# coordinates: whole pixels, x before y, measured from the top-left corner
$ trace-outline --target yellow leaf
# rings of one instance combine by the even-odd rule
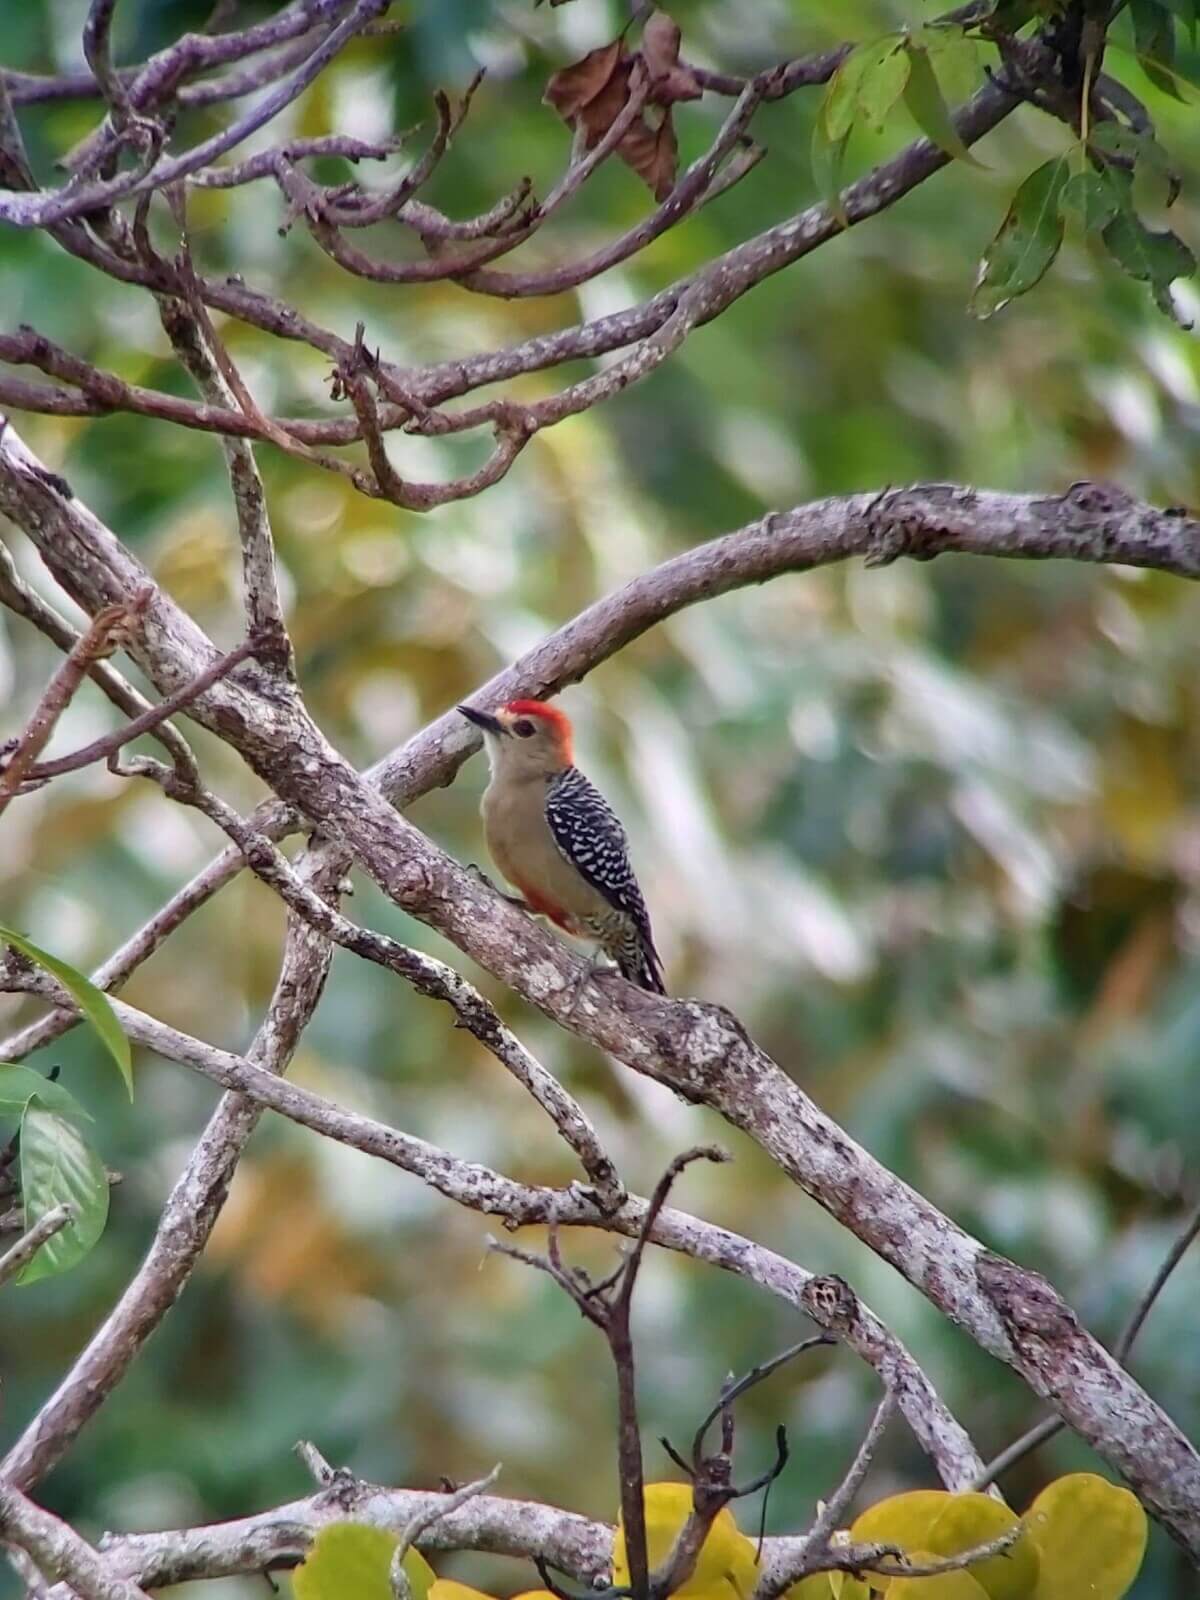
[[[850,1536],[854,1543],[882,1543],[895,1545],[906,1552],[927,1548],[930,1531],[945,1509],[950,1495],[945,1491],[919,1490],[894,1496],[876,1503],[861,1514],[851,1527]],[[891,1581],[872,1575],[871,1586],[887,1591]]]
[[[928,1548],[939,1555],[956,1555],[973,1547],[987,1543],[1020,1524],[1019,1520],[1008,1507],[986,1495],[977,1492],[946,1495],[944,1508],[936,1518],[928,1535]],[[991,1600],[1032,1600],[1038,1583],[1039,1563],[1036,1545],[1027,1534],[1023,1534],[1005,1553],[970,1566],[969,1573]]]
[[[1136,1496],[1091,1473],[1067,1475],[1050,1484],[1033,1503],[1023,1518],[1040,1554],[1040,1576],[1034,1600],[1118,1600],[1125,1595],[1141,1567],[1147,1536],[1147,1518]]]
[[[428,1600],[491,1600],[484,1592],[452,1580],[436,1579],[430,1587]],[[351,1600],[348,1595],[345,1600]]]
[[[890,1497],[872,1505],[857,1518],[849,1531],[853,1542],[889,1542],[908,1548],[923,1547],[928,1531],[944,1510],[951,1495],[946,1491],[916,1490]]]
[[[759,1573],[753,1543],[738,1529],[731,1512],[725,1507],[713,1521],[691,1577],[676,1593],[685,1600],[750,1600]],[[645,1486],[648,1559],[652,1571],[663,1566],[692,1510],[693,1498],[691,1485],[665,1482]],[[619,1586],[629,1582],[623,1522],[619,1520],[613,1550],[614,1582]]]
[[[937,1576],[906,1578],[893,1578],[887,1591],[888,1600],[986,1600],[986,1591],[966,1570],[948,1572]],[[928,1561],[936,1558],[932,1552],[912,1551],[913,1561]]]
[[[804,1578],[784,1592],[783,1600],[837,1600],[831,1580],[832,1575],[828,1573],[814,1573]]]
[[[331,1524],[320,1531],[302,1565],[293,1574],[293,1591],[298,1600],[344,1600],[352,1594],[356,1600],[393,1600],[390,1578],[391,1561],[400,1539],[394,1532],[364,1524],[346,1522]],[[417,1550],[409,1549],[403,1562],[414,1600],[426,1600],[437,1586],[432,1569]],[[465,1594],[453,1600],[466,1600]]]
[[[870,1592],[866,1583],[851,1575],[840,1571],[812,1574],[785,1592],[784,1600],[871,1600]]]

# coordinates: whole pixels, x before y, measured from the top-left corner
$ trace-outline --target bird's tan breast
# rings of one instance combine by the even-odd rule
[[[482,808],[485,837],[490,855],[507,880],[528,897],[547,900],[573,920],[584,921],[612,912],[607,900],[582,877],[560,852],[545,816],[546,782],[540,778],[525,782],[492,782],[484,794]]]

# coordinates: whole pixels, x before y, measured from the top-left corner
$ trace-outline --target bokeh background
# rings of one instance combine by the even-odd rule
[[[1200,592],[1161,574],[944,558],[931,565],[830,569],[704,604],[663,625],[566,695],[586,765],[626,817],[674,990],[728,1003],[830,1114],[989,1246],[1049,1273],[1101,1336],[1113,1337],[1200,1190]],[[896,208],[755,290],[638,388],[539,437],[500,487],[422,518],[358,498],[347,485],[262,449],[305,694],[326,731],[359,763],[373,760],[591,600],[650,564],[784,504],[930,477],[1028,491],[1104,476],[1165,504],[1200,502],[1200,350],[1128,280],[1071,238],[1045,284],[987,324],[965,313],[975,265],[1020,178],[1065,145],[1063,128],[1026,110],[981,146],[982,170],[955,165]],[[503,1460],[505,1492],[614,1513],[613,1389],[603,1344],[549,1282],[485,1253],[489,1226],[389,1169],[270,1117],[256,1134],[207,1257],[143,1359],[43,1487],[47,1502],[91,1533],[237,1516],[308,1491],[290,1447],[302,1436],[364,1475],[400,1485],[467,1479]],[[282,201],[267,186],[196,197],[191,217],[198,260],[275,290],[348,337],[359,318],[391,358],[415,362],[488,347],[625,305],[814,198],[808,151],[817,90],[759,113],[769,158],[737,189],[630,263],[568,297],[506,304],[445,287],[386,289],[344,277],[299,229],[281,239]],[[597,0],[535,10],[526,0],[411,0],[402,37],[355,45],[273,132],[376,134],[430,120],[430,91],[490,73],[430,198],[469,215],[528,173],[543,194],[567,157],[569,134],[539,99],[549,72],[613,35],[626,12]],[[700,1139],[724,1138],[736,1164],[686,1176],[679,1201],[820,1271],[841,1271],[908,1343],[988,1455],[1040,1415],[1028,1392],[717,1121],[600,1058],[470,971],[596,1118],[629,1183],[647,1188],[673,1152]],[[342,954],[293,1069],[298,1081],[523,1179],[564,1182],[571,1167],[531,1104],[435,1004]],[[132,1109],[92,1039],[78,1030],[40,1055],[92,1109],[104,1158],[123,1174],[102,1246],[70,1276],[4,1292],[0,1339],[5,1441],[30,1417],[136,1267],[168,1188],[216,1099],[211,1084],[142,1052]],[[0,832],[0,917],[80,966],[94,965],[217,849],[215,832],[153,791],[91,770],[19,803]],[[216,440],[151,421],[17,418],[25,437],[223,643],[240,630],[235,530]],[[686,1437],[722,1379],[796,1338],[799,1319],[760,1291],[693,1263],[655,1255],[637,1305],[645,1435]],[[269,893],[242,878],[197,916],[126,987],[130,1002],[231,1049],[246,1046],[272,990],[282,919]],[[0,232],[0,300],[7,325],[27,321],[128,379],[185,392],[148,299],[88,272],[39,235]],[[874,1397],[872,1374],[836,1350],[763,1384],[742,1407],[745,1468],[764,1466],[776,1422],[788,1424],[794,1460],[770,1501],[769,1526],[798,1528],[852,1453]],[[684,0],[685,54],[732,71],[929,17],[918,0]],[[1194,1437],[1200,1429],[1200,1254],[1164,1293],[1136,1351],[1136,1374]],[[223,333],[262,405],[286,414],[327,409],[327,371],[314,353],[227,322]],[[547,263],[590,248],[646,213],[647,192],[613,164],[523,258]],[[83,0],[31,0],[0,10],[3,62],[45,71],[76,65]],[[1188,178],[1174,226],[1198,244],[1196,111],[1149,88],[1128,51],[1109,62],[1148,102]],[[55,662],[38,637],[0,616],[2,731],[21,726]],[[480,859],[478,759],[411,816],[460,859]],[[138,59],[208,14],[185,0],[123,0],[117,59]],[[62,104],[21,116],[40,173],[93,123],[94,108]],[[447,477],[474,460],[482,442],[393,440],[402,472]],[[929,1465],[895,1424],[873,1474],[874,1494],[932,1483]],[[1051,1474],[1097,1463],[1064,1435],[1005,1482],[1019,1508]],[[1137,1596],[1183,1597],[1194,1583],[1157,1530]],[[353,915],[443,955],[454,954],[360,883]],[[196,735],[211,781],[245,810],[260,789],[224,749]],[[537,1581],[512,1563],[458,1556],[440,1569],[508,1593]],[[56,749],[108,727],[107,703],[85,691],[64,719]],[[703,149],[724,106],[709,99],[678,114],[685,158]],[[912,137],[900,112],[880,136],[855,135],[851,173]],[[515,392],[539,396],[579,368],[525,379]],[[248,1580],[204,1588],[224,1600],[263,1592]],[[24,572],[44,581],[20,536],[4,528]],[[603,1262],[610,1245],[580,1238],[579,1260]],[[33,1013],[6,999],[5,1023]]]

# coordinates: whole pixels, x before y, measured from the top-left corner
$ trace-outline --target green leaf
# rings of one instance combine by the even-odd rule
[[[1041,9],[1033,4],[1031,0],[996,0],[989,14],[1001,32],[1013,34],[1031,20],[1035,13]]]
[[[1198,28],[1200,28],[1200,0],[1163,0],[1169,10],[1175,14],[1189,31],[1193,48],[1196,44]]]
[[[1194,276],[1197,265],[1196,258],[1188,246],[1171,230],[1158,231],[1148,228],[1137,215],[1131,202],[1122,208],[1103,231],[1102,237],[1110,254],[1128,275],[1151,286],[1155,301],[1162,311],[1176,321],[1181,319],[1169,292],[1170,284],[1178,278]]]
[[[910,62],[910,73],[904,89],[905,105],[920,129],[932,142],[949,155],[975,166],[981,165],[965,146],[954,125],[950,111],[944,99],[927,50],[921,43],[911,39],[905,44]]]
[[[848,226],[849,221],[841,195],[841,173],[848,137],[846,133],[836,140],[829,139],[822,117],[818,116],[814,127],[811,148],[811,163],[814,182],[820,195],[843,227]]]
[[[346,1522],[329,1525],[320,1531],[302,1565],[293,1573],[292,1584],[296,1600],[394,1600],[390,1580],[390,1562],[400,1540],[394,1532],[368,1525]],[[435,1575],[419,1552],[410,1548],[402,1560],[414,1600],[426,1600]]]
[[[1175,21],[1168,7],[1159,0],[1130,0],[1136,53],[1140,64],[1147,77],[1156,87],[1176,100],[1185,101],[1179,86],[1178,75],[1174,69],[1175,55]]]
[[[23,1285],[68,1270],[88,1254],[103,1233],[109,1206],[108,1179],[102,1162],[75,1124],[32,1101],[28,1104],[21,1124],[20,1143],[21,1183],[26,1230],[52,1208],[64,1202],[72,1207],[73,1220],[42,1246],[17,1281]]]
[[[45,951],[23,936],[0,924],[0,942],[7,943],[59,979],[78,1005],[84,1017],[90,1022],[118,1067],[131,1099],[133,1095],[132,1064],[129,1042],[120,1027],[108,998],[90,979],[73,967]]]
[[[844,59],[828,85],[820,110],[828,139],[834,143],[848,134],[863,107],[860,92],[864,80],[878,70],[899,49],[900,41],[895,35],[888,35],[855,47]]]
[[[913,32],[912,37],[926,49],[944,95],[951,100],[965,99],[973,92],[980,74],[979,42],[973,38],[968,37],[961,26],[935,22]]]
[[[1110,185],[1098,172],[1074,173],[1063,185],[1059,198],[1060,209],[1064,217],[1075,218],[1088,233],[1100,232],[1113,218],[1119,209],[1119,203],[1112,193]]]
[[[864,73],[858,85],[857,100],[864,119],[876,132],[881,131],[887,117],[903,93],[911,70],[908,53],[898,41],[893,41],[891,45]]]
[[[998,231],[984,255],[970,304],[971,313],[984,320],[1038,283],[1054,260],[1062,243],[1064,228],[1059,203],[1069,172],[1066,155],[1038,167],[1020,186]]]
[[[23,1114],[28,1102],[36,1096],[45,1108],[63,1115],[92,1120],[86,1111],[64,1087],[30,1068],[18,1064],[0,1063],[0,1115]]]
[[[1145,203],[1168,209],[1178,197],[1182,184],[1181,175],[1172,165],[1167,152],[1151,134],[1139,132],[1114,122],[1104,122],[1093,127],[1089,136],[1089,149],[1132,163],[1135,188]]]

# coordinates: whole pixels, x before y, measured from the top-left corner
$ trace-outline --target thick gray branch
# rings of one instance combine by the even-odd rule
[[[12,1484],[0,1478],[0,1536],[27,1552],[41,1570],[51,1577],[67,1581],[82,1600],[149,1600],[143,1590],[128,1579],[113,1575],[106,1559],[101,1556],[66,1524],[29,1500]]]

